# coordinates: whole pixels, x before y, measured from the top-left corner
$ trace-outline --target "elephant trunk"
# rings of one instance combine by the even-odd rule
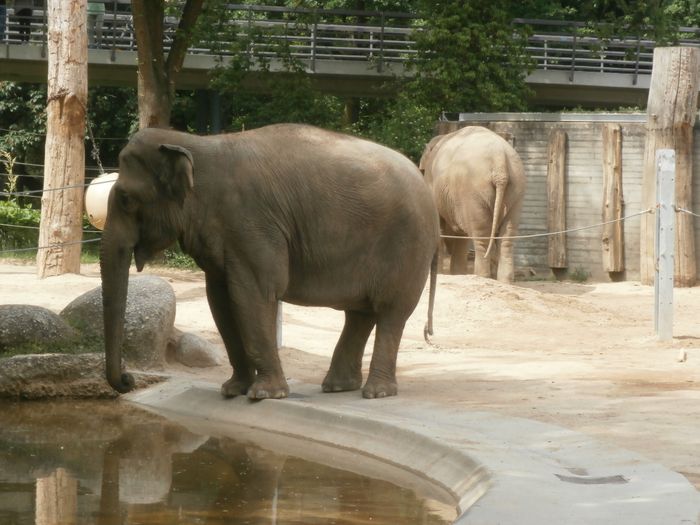
[[[120,244],[113,239],[107,224],[101,244],[100,264],[102,283],[103,317],[104,325],[106,377],[110,385],[118,392],[125,393],[133,389],[135,385],[133,377],[127,373],[122,373],[121,362],[121,348],[124,337],[124,325],[128,285],[128,279],[133,247]]]

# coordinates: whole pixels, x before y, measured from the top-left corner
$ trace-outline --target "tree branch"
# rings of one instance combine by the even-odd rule
[[[181,69],[192,37],[192,33],[197,20],[202,11],[204,0],[187,0],[183,9],[178,28],[165,64],[167,75],[172,83],[175,77]]]

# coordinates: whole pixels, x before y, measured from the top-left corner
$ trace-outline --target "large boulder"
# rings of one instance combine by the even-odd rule
[[[3,359],[0,363],[0,398],[26,399],[30,400],[62,397],[69,398],[113,398],[119,396],[107,382],[105,376],[104,355],[96,352],[77,355],[55,354],[41,354],[19,355]],[[142,388],[165,379],[162,375],[138,373],[134,375],[137,388]]]
[[[219,366],[225,362],[224,354],[220,347],[216,347],[203,338],[191,333],[183,333],[174,328],[171,340],[171,349],[169,353],[170,358],[188,367],[195,368],[201,368]]]
[[[176,309],[176,299],[173,289],[167,281],[159,277],[146,275],[130,278],[128,290],[124,331],[123,357],[126,365],[138,368],[162,368],[165,363],[165,357],[174,322]],[[75,299],[59,314],[61,318],[81,333],[83,338],[104,341],[102,296],[102,287],[97,287]]]
[[[45,308],[31,305],[0,305],[0,357],[7,353],[31,353],[58,352],[76,342],[79,337],[78,332],[65,322],[55,313]]]

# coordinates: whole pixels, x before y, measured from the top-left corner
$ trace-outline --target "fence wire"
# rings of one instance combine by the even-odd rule
[[[451,239],[487,240],[496,240],[509,239],[509,240],[545,237],[569,233],[591,229],[627,220],[641,215],[654,213],[655,208],[648,208],[648,209],[620,218],[607,221],[592,225],[568,229],[555,232],[550,232],[513,236],[502,236],[488,237],[468,236],[446,235],[441,235],[440,238]]]

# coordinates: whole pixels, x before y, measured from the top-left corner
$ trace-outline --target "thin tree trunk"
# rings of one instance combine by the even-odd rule
[[[183,13],[176,33],[166,57],[163,44],[164,38],[164,0],[132,0],[132,9],[138,56],[138,75],[139,127],[169,127],[172,107],[175,97],[175,89],[177,76],[181,69],[191,37],[191,32],[203,7],[203,0],[187,0],[183,8]]]
[[[39,240],[40,247],[50,246],[37,252],[37,270],[40,277],[80,272],[80,243],[82,236],[83,192],[85,163],[84,152],[85,120],[87,97],[87,59],[86,2],[79,0],[48,0],[48,75],[47,132],[45,147],[45,167]]]
[[[656,175],[655,156],[658,149],[668,148],[676,150],[676,205],[681,208],[692,209],[692,173],[693,129],[697,107],[698,90],[700,86],[700,49],[684,47],[655,48],[651,82],[647,108],[647,134],[644,158],[642,193],[642,208],[654,208],[656,203]],[[693,223],[693,217],[684,213],[678,213],[676,219],[676,237],[674,281],[676,286],[693,286],[696,280],[696,268]],[[655,234],[655,218],[651,215],[643,215],[641,225],[640,252],[640,279],[643,284],[653,284],[655,272],[654,238]]]

